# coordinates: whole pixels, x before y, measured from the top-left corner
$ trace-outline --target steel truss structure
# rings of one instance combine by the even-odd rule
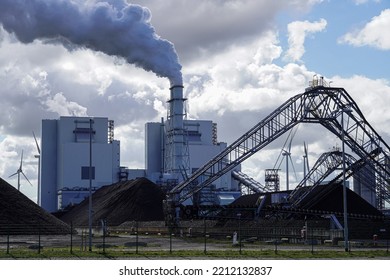
[[[389,185],[390,171],[388,165],[390,148],[366,120],[357,105],[351,97],[343,88],[327,87],[321,85],[309,88],[305,92],[292,97],[224,150],[195,172],[186,180],[175,187],[168,193],[167,206],[174,208],[186,200],[221,176],[259,151],[299,123],[313,123],[322,125],[342,140],[357,156],[361,160],[371,165],[376,174],[376,189],[377,197],[380,197],[378,208],[382,208],[385,201],[390,201]]]
[[[343,160],[342,152],[338,151],[333,151],[322,154],[308,174],[306,176],[296,187],[287,198],[287,201],[290,207],[295,208],[307,208],[310,201],[305,201],[305,204],[302,203],[309,194],[328,179],[327,184],[331,185],[338,182],[342,182],[342,172],[335,174],[337,170],[342,170]],[[359,170],[363,168],[368,163],[364,159],[356,160],[352,155],[345,153],[346,173],[346,178],[353,176]],[[364,183],[371,191],[376,192],[375,181],[373,185],[371,178],[363,173],[359,177],[360,183]],[[373,151],[372,155],[375,156],[378,151]],[[329,179],[330,174],[334,174],[334,177]],[[322,193],[327,191],[324,187]],[[388,197],[390,197],[388,192]]]
[[[232,173],[232,177],[239,181],[242,184],[249,188],[252,192],[257,193],[261,193],[274,191],[276,190],[271,189],[266,186],[264,186],[260,183],[246,174],[242,172],[237,170],[233,170]]]

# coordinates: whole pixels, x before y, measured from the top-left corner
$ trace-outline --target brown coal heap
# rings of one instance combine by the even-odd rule
[[[101,187],[92,195],[93,215],[93,225],[99,225],[99,222],[104,219],[109,226],[116,226],[128,221],[158,221],[164,219],[163,210],[163,201],[165,195],[161,188],[152,182],[145,178],[139,178],[139,179],[121,182],[106,186]],[[60,217],[60,219],[69,224],[72,223],[76,226],[88,226],[88,219],[89,199],[87,198],[79,204]]]
[[[17,190],[5,181],[0,178],[0,235],[7,234],[65,234],[70,233],[70,226],[55,217],[40,207],[23,194]]]

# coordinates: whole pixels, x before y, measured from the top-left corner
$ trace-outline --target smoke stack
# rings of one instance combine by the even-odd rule
[[[173,129],[178,130],[183,129],[184,107],[184,103],[185,99],[183,97],[183,88],[185,88],[181,85],[175,85],[170,88],[170,99],[168,102],[170,103],[169,114],[173,121]]]
[[[167,172],[175,174],[178,177],[183,166],[184,142],[184,123],[183,125],[184,117],[184,108],[183,87],[182,85],[175,85],[170,88],[170,100],[168,100],[169,106],[169,111],[167,131],[167,145],[170,147],[167,147],[168,157]]]
[[[102,52],[106,54],[125,58],[127,62],[148,71],[153,71],[157,76],[169,78],[171,86],[182,83],[181,66],[173,44],[157,35],[154,28],[151,24],[151,13],[149,9],[138,5],[128,4],[126,0],[106,1],[97,0],[93,1],[43,0],[1,0],[0,23],[7,32],[12,33],[23,43],[30,43],[38,39],[44,39],[46,43],[62,44],[66,47],[80,47]]]

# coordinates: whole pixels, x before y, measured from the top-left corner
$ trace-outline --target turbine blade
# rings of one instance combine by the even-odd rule
[[[291,148],[293,137],[291,137],[291,138],[288,145],[288,153],[291,153]]]
[[[21,172],[24,177],[28,182],[32,187],[33,185],[32,184],[22,170]]]
[[[305,143],[305,149],[306,159],[307,169],[309,172],[310,168],[309,164],[308,151],[308,147]]]
[[[295,178],[297,181],[297,175],[294,164],[292,160],[291,155],[287,156],[289,157],[291,163]]]
[[[23,156],[23,149],[21,155],[20,165],[19,169],[22,170],[22,166]]]
[[[33,135],[36,145],[39,156],[41,152],[40,149],[38,142],[35,135],[34,130],[33,133],[32,131]]]
[[[10,178],[18,174],[18,171],[14,173],[7,178]]]

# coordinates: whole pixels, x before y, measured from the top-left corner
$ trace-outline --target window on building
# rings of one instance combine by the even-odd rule
[[[94,141],[94,138],[95,132],[92,128],[92,130],[88,127],[89,128],[77,127],[74,131],[76,138],[76,142],[88,142],[90,141],[90,137],[92,137],[92,141]]]
[[[74,128],[75,140],[77,142],[89,142],[91,137],[93,142],[95,137],[96,132],[93,128],[94,121],[92,120],[86,120],[80,119],[82,120],[75,120],[75,130]]]
[[[82,166],[81,169],[81,179],[83,180],[87,180],[91,179],[89,177],[89,173],[90,167],[88,166]],[[95,178],[95,168],[93,165],[91,171],[92,175],[92,180],[96,179]]]
[[[200,133],[197,131],[187,131],[188,139],[188,141],[193,142],[201,142],[201,133]]]

